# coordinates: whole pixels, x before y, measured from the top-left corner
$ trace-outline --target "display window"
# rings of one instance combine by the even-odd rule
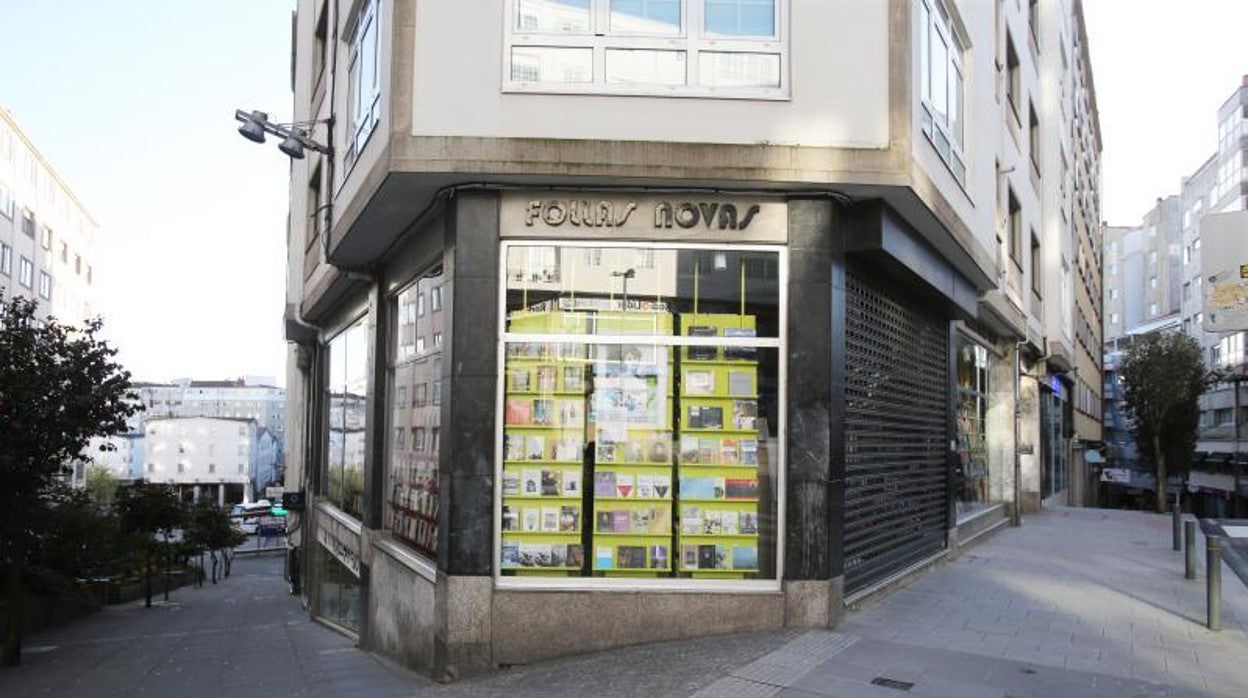
[[[363,597],[360,579],[320,544],[314,546],[315,553],[314,560],[316,585],[315,592],[316,614],[323,619],[327,620],[352,632],[358,633],[361,627],[363,611]]]
[[[957,461],[954,476],[956,518],[964,519],[986,508],[993,501],[990,474],[987,439],[989,354],[986,348],[967,339],[959,342],[957,358],[957,394],[956,417],[957,439]]]
[[[368,395],[368,316],[355,322],[332,339],[327,346],[329,373],[327,392],[329,415],[326,473],[322,492],[330,502],[347,514],[357,519],[361,518],[363,509],[363,482],[365,458],[365,431],[367,416],[366,404]]]
[[[779,497],[783,487],[782,421],[783,249],[779,249],[523,243],[505,245],[504,329],[501,348],[497,570],[503,583],[539,583],[557,578],[594,578],[596,584],[628,583],[679,584],[700,580],[715,583],[776,580],[779,561]]]
[[[443,293],[450,293],[440,273],[423,277],[400,292],[395,299],[389,378],[392,395],[396,396],[391,408],[389,438],[387,446],[388,480],[384,526],[397,538],[424,555],[437,559],[437,526],[440,495],[440,401],[442,374],[442,335],[444,331]]]

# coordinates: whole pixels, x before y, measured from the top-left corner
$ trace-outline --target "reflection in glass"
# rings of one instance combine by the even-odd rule
[[[537,33],[586,33],[590,28],[590,0],[517,0],[517,29]]]
[[[686,83],[686,68],[685,51],[623,49],[607,49],[606,54],[606,73],[607,82],[621,84],[682,85]]]
[[[679,35],[681,28],[681,0],[611,0],[611,9],[610,24],[612,32],[621,32],[651,35]]]
[[[328,351],[330,382],[328,386],[329,424],[325,493],[330,502],[351,516],[360,518],[363,510],[363,476],[365,456],[365,437],[368,363],[367,346],[368,327],[366,318],[362,318],[330,341]]]
[[[961,519],[983,509],[995,498],[1000,496],[999,488],[992,485],[987,446],[988,384],[989,357],[986,348],[963,339],[957,353],[957,392],[958,396],[956,417],[957,437],[957,461],[954,476],[956,514]]]
[[[443,304],[449,301],[449,286],[443,286],[443,276],[424,277],[398,295],[394,361],[391,366],[390,380],[393,393],[401,397],[392,405],[390,439],[388,446],[389,476],[385,525],[395,536],[420,552],[435,558],[437,554],[437,522],[441,489],[440,474],[440,448],[441,342],[433,339],[441,337],[445,327]],[[421,299],[440,299],[437,303]]]
[[[700,57],[700,80],[702,85],[718,87],[747,87],[776,88],[780,86],[780,56],[775,54],[728,52],[701,52]]]
[[[317,615],[333,623],[355,632],[360,631],[363,608],[363,599],[360,581],[353,573],[320,544],[314,546],[317,572],[314,576],[318,583],[316,592]]]
[[[705,0],[705,26],[707,33],[712,34],[736,36],[775,37],[775,0]]]
[[[524,82],[552,82],[573,83],[590,82],[593,78],[593,50],[589,48],[567,48],[555,47],[517,46],[512,49],[512,80]]]

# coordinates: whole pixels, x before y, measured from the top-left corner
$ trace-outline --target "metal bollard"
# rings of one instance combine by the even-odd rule
[[[1196,541],[1196,521],[1185,521],[1184,526],[1185,552],[1185,578],[1189,580],[1196,579],[1197,575],[1196,570],[1196,553],[1195,549]]]
[[[1180,504],[1176,501],[1172,506],[1172,522],[1173,550],[1177,551],[1181,550],[1181,520],[1182,522]]]
[[[1218,536],[1206,535],[1207,590],[1207,628],[1216,631],[1220,629],[1221,595],[1221,540]]]

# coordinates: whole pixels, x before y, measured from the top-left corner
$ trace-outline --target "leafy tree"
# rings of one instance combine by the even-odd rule
[[[1125,400],[1133,421],[1133,434],[1142,454],[1147,454],[1154,464],[1157,483],[1156,509],[1159,513],[1167,510],[1166,480],[1170,464],[1176,465],[1178,470],[1190,464],[1190,457],[1195,444],[1199,415],[1198,397],[1215,377],[1204,369],[1200,345],[1185,333],[1150,333],[1135,339],[1126,351],[1121,370]]]
[[[235,528],[231,519],[225,511],[208,500],[202,500],[190,509],[186,534],[186,541],[202,556],[203,552],[209,552],[212,562],[212,583],[217,583],[217,551],[221,551],[227,565],[225,571],[228,577],[229,551],[246,541],[246,536]]]
[[[19,664],[24,591],[23,576],[32,551],[45,532],[39,524],[73,465],[82,460],[81,456],[91,436],[109,436],[125,431],[126,419],[138,409],[126,399],[130,396],[130,374],[115,361],[116,351],[99,337],[102,321],[94,319],[81,328],[36,318],[36,303],[24,298],[0,299],[0,559],[0,634],[0,666]]]
[[[151,607],[154,565],[161,547],[157,535],[163,539],[163,558],[168,562],[173,531],[182,526],[185,520],[185,512],[175,489],[167,485],[140,482],[121,490],[117,503],[122,531],[130,535],[140,555],[145,586],[145,607]]]
[[[87,495],[93,503],[102,508],[110,508],[115,502],[120,481],[106,468],[98,466],[92,466],[87,469],[84,484],[84,489]]]

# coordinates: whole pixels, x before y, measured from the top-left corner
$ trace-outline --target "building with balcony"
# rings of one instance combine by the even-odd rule
[[[93,316],[94,246],[99,227],[83,204],[20,127],[8,111],[0,106],[0,296],[20,296],[36,300],[41,316],[53,316],[64,323],[80,325]]]
[[[1081,5],[1077,0],[982,5],[934,0],[823,2],[816,0],[510,0],[498,3],[300,0],[295,20],[294,115],[328,149],[292,166],[287,303],[287,489],[307,492],[307,510],[291,518],[312,614],[374,649],[441,678],[463,676],[511,663],[640,642],[783,626],[830,627],[850,604],[1006,523],[1008,512],[1085,498],[1084,450],[1100,441],[1100,136]]]

